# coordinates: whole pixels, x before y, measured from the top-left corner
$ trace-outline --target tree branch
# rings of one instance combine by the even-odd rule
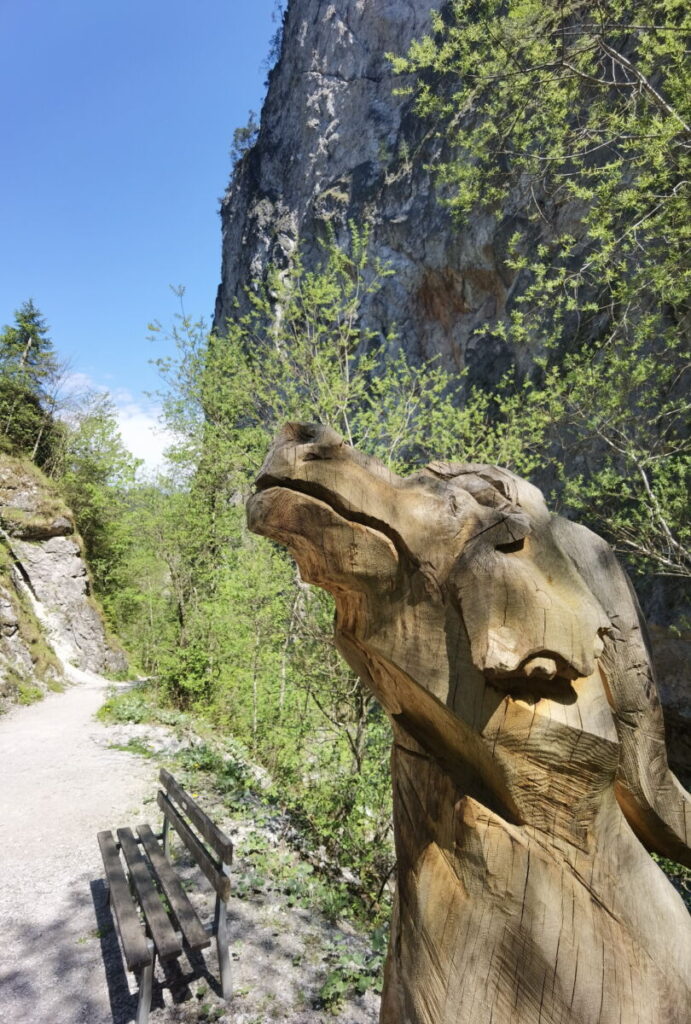
[[[646,77],[624,56],[606,43],[600,35],[598,42],[603,51],[634,77],[643,90],[649,95],[655,104],[669,116],[677,120],[683,127],[687,134],[691,134],[691,127],[683,119],[664,99],[657,91]]]

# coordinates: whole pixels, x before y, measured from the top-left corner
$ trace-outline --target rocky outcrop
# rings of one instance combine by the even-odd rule
[[[31,463],[5,456],[0,458],[0,695],[6,698],[39,692],[37,688],[53,685],[70,676],[71,669],[111,673],[122,672],[127,666],[125,655],[107,637],[103,618],[93,596],[80,538],[76,532],[72,515],[54,486]]]
[[[238,163],[221,208],[223,235],[222,278],[216,301],[215,326],[221,333],[237,299],[243,307],[243,292],[272,263],[282,266],[300,238],[307,263],[320,251],[319,242],[330,228],[339,242],[346,242],[349,222],[371,224],[371,251],[395,272],[363,306],[363,321],[384,346],[391,333],[413,362],[440,355],[449,371],[467,370],[467,382],[492,386],[517,358],[499,339],[472,337],[478,326],[502,315],[512,301],[518,279],[506,263],[508,241],[528,216],[520,197],[495,216],[477,213],[462,231],[453,224],[429,170],[444,146],[412,112],[410,98],[396,93],[404,83],[392,71],[387,53],[401,54],[430,27],[430,9],[443,7],[441,0],[394,0],[373,4],[357,0],[290,0],[285,18],[281,56],[271,75],[256,144]]]
[[[18,607],[19,599],[14,587],[0,586],[0,655],[5,664],[6,669],[11,668],[14,674],[22,678],[31,679],[35,673],[34,664],[25,632],[22,628],[21,613]]]

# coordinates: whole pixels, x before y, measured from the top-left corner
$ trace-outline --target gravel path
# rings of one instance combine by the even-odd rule
[[[136,983],[124,969],[110,911],[96,834],[100,829],[159,820],[154,801],[158,763],[108,746],[124,737],[93,719],[110,684],[98,675],[70,669],[75,685],[62,694],[50,694],[41,703],[13,709],[0,720],[1,809],[0,815],[0,1021],[15,1024],[131,1024],[137,1007]],[[239,898],[232,901],[230,922],[235,997],[229,1007],[221,1001],[213,946],[205,954],[204,977],[188,984],[190,973],[184,956],[171,972],[157,964],[150,1024],[192,1024],[213,1020],[229,1024],[376,1024],[379,1000],[372,992],[347,1000],[337,1015],[313,1007],[336,948],[364,949],[363,940],[326,922],[317,912],[299,907],[270,884],[240,895],[255,870],[244,861],[243,848],[256,844],[256,835],[274,847],[278,841],[273,834],[245,823],[220,818],[220,822],[237,841],[235,872]],[[196,877],[194,900],[207,917],[213,908],[212,894]]]
[[[105,1024],[128,1020],[131,999],[111,931],[102,941],[99,936],[106,895],[96,833],[101,829],[143,820],[143,799],[155,792],[155,765],[128,753],[107,748],[107,728],[93,719],[109,684],[99,676],[80,672],[81,682],[62,694],[52,694],[30,707],[17,707],[0,720],[0,753],[2,800],[0,819],[0,1020],[20,1024]],[[118,968],[121,984],[112,984]],[[107,975],[104,952],[110,961]]]

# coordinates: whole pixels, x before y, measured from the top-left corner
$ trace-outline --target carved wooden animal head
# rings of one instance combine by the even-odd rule
[[[678,838],[689,834],[688,808],[674,811],[675,822],[663,826],[652,789],[669,788],[661,718],[634,597],[607,544],[585,529],[550,514],[538,489],[508,471],[484,465],[433,463],[405,479],[349,446],[329,427],[288,423],[277,438],[261,470],[248,509],[249,528],[288,546],[306,579],[332,592],[336,602],[336,638],[343,655],[372,689],[392,718],[450,771],[457,774],[460,757],[520,821],[522,812],[502,762],[487,740],[507,695],[530,706],[545,700],[556,710],[577,703],[583,732],[600,738],[609,752],[621,744],[616,790],[629,820],[649,845],[670,849],[658,841],[661,830],[670,829],[678,860]],[[645,765],[642,734],[656,737],[656,765]]]

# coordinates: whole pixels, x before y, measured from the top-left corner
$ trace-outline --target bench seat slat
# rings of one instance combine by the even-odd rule
[[[130,893],[129,886],[118,853],[115,841],[111,831],[105,830],[97,834],[110,891],[111,902],[114,912],[128,970],[135,971],[152,964],[152,954]]]
[[[181,818],[174,806],[165,793],[159,790],[157,801],[159,807],[169,819],[176,831],[215,890],[222,900],[227,901],[230,895],[230,880],[227,875],[219,871],[209,854],[188,826]]]
[[[137,831],[158,881],[166,896],[188,944],[194,951],[210,946],[210,939],[181,884],[177,874],[166,859],[161,848],[148,824],[138,826]]]
[[[130,828],[119,828],[117,833],[127,864],[155,946],[159,956],[162,961],[179,955],[182,951],[181,944],[172,926],[154,885],[145,860],[138,848],[137,843]]]
[[[167,795],[177,804],[214,850],[223,863],[232,864],[233,845],[230,839],[207,815],[166,769],[160,769],[160,782]]]

